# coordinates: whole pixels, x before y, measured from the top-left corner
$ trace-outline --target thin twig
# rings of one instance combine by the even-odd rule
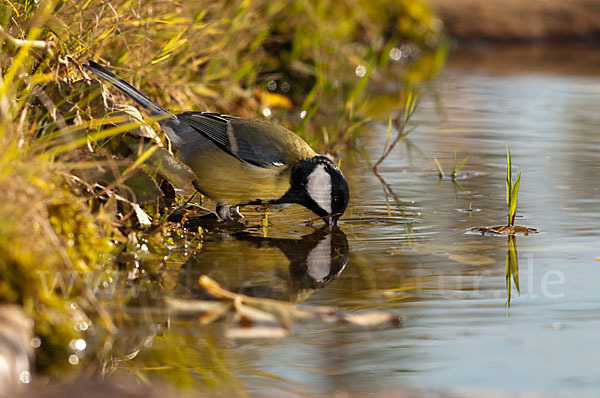
[[[373,169],[376,174],[379,166],[387,157],[399,142],[403,141],[414,129],[414,127],[406,130],[408,124],[415,112],[418,104],[418,97],[416,93],[410,89],[407,89],[406,96],[400,116],[396,121],[397,135],[388,147],[389,138],[391,134],[391,118],[388,124],[388,128],[387,132],[388,136],[386,143],[384,152],[374,165]]]
[[[51,51],[55,48],[55,43],[51,41],[35,40],[28,40],[18,39],[14,37],[4,30],[3,26],[0,26],[0,37],[4,39],[10,46],[17,48],[28,46],[32,48],[44,50]]]

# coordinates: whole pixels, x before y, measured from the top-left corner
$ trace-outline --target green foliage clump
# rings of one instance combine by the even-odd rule
[[[0,200],[3,204],[0,208],[0,259],[0,302],[19,304],[34,321],[34,331],[43,344],[36,354],[38,368],[56,371],[72,367],[68,362],[70,340],[86,338],[84,330],[93,326],[85,312],[93,312],[97,304],[88,289],[90,271],[99,269],[107,261],[112,248],[102,227],[82,203],[61,180],[43,169],[43,164],[36,165],[13,158],[10,177],[6,175],[6,169],[0,166]]]
[[[109,64],[119,73],[131,80],[159,102],[173,109],[209,110],[252,117],[265,113],[277,118],[315,143],[321,135],[321,128],[309,123],[313,116],[324,118],[332,113],[339,119],[352,119],[346,123],[328,122],[334,128],[326,140],[333,144],[352,142],[353,136],[345,136],[357,114],[367,106],[366,84],[368,80],[383,81],[381,71],[393,61],[398,74],[394,79],[413,84],[424,81],[437,73],[443,61],[443,40],[440,21],[433,16],[426,4],[419,0],[370,1],[362,0],[352,2],[287,0],[275,2],[265,0],[221,2],[204,0],[183,2],[122,0],[107,2],[93,1],[83,2],[44,2],[45,8],[39,11],[33,3],[3,10],[14,22],[7,31],[14,35],[21,35],[22,27],[34,23],[39,37],[53,43],[52,57],[38,49],[36,67],[37,84],[53,79],[77,80],[83,76],[77,65],[92,59]],[[22,67],[19,72],[33,72]]]

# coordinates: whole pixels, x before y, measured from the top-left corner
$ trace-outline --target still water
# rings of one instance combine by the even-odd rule
[[[344,157],[342,166],[351,186],[351,205],[340,223],[340,232],[329,235],[298,222],[313,217],[299,208],[271,212],[268,238],[208,236],[201,249],[184,264],[170,264],[179,283],[193,293],[194,275],[205,272],[234,290],[314,305],[331,305],[347,311],[382,309],[405,316],[403,327],[368,330],[344,325],[300,324],[293,336],[280,339],[225,341],[217,332],[212,336],[223,349],[233,376],[228,387],[260,396],[309,396],[326,393],[393,393],[409,389],[435,391],[458,396],[503,392],[593,396],[600,392],[598,331],[600,327],[600,240],[600,65],[597,48],[498,48],[455,51],[433,94],[424,96],[414,120],[419,127],[381,164],[380,173],[393,192],[387,191],[363,157]],[[513,167],[522,171],[516,223],[539,229],[539,233],[516,237],[520,295],[511,281],[512,300],[507,308],[506,272],[507,238],[467,233],[471,227],[505,224],[506,143],[511,147]],[[372,163],[378,157],[385,142],[386,124],[372,123],[363,141]],[[186,335],[185,344],[200,344],[207,337],[194,322],[171,326]],[[451,171],[455,150],[459,161],[470,155],[454,184],[450,178],[439,179],[434,159],[438,159],[446,173]]]

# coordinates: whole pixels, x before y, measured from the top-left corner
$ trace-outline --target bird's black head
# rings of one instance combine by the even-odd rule
[[[349,191],[347,181],[339,168],[328,158],[324,156],[316,156],[310,159],[302,161],[293,168],[291,178],[291,185],[290,189],[279,202],[289,202],[301,204],[315,213],[319,216],[324,218],[327,223],[337,224],[337,221],[346,209],[349,201]]]

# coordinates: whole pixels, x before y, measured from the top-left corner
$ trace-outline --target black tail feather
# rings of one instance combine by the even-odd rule
[[[153,115],[159,115],[169,113],[169,111],[152,100],[147,96],[103,66],[95,62],[90,60],[88,65],[83,65],[84,68],[111,83],[120,90],[135,101],[141,106],[149,111]]]

